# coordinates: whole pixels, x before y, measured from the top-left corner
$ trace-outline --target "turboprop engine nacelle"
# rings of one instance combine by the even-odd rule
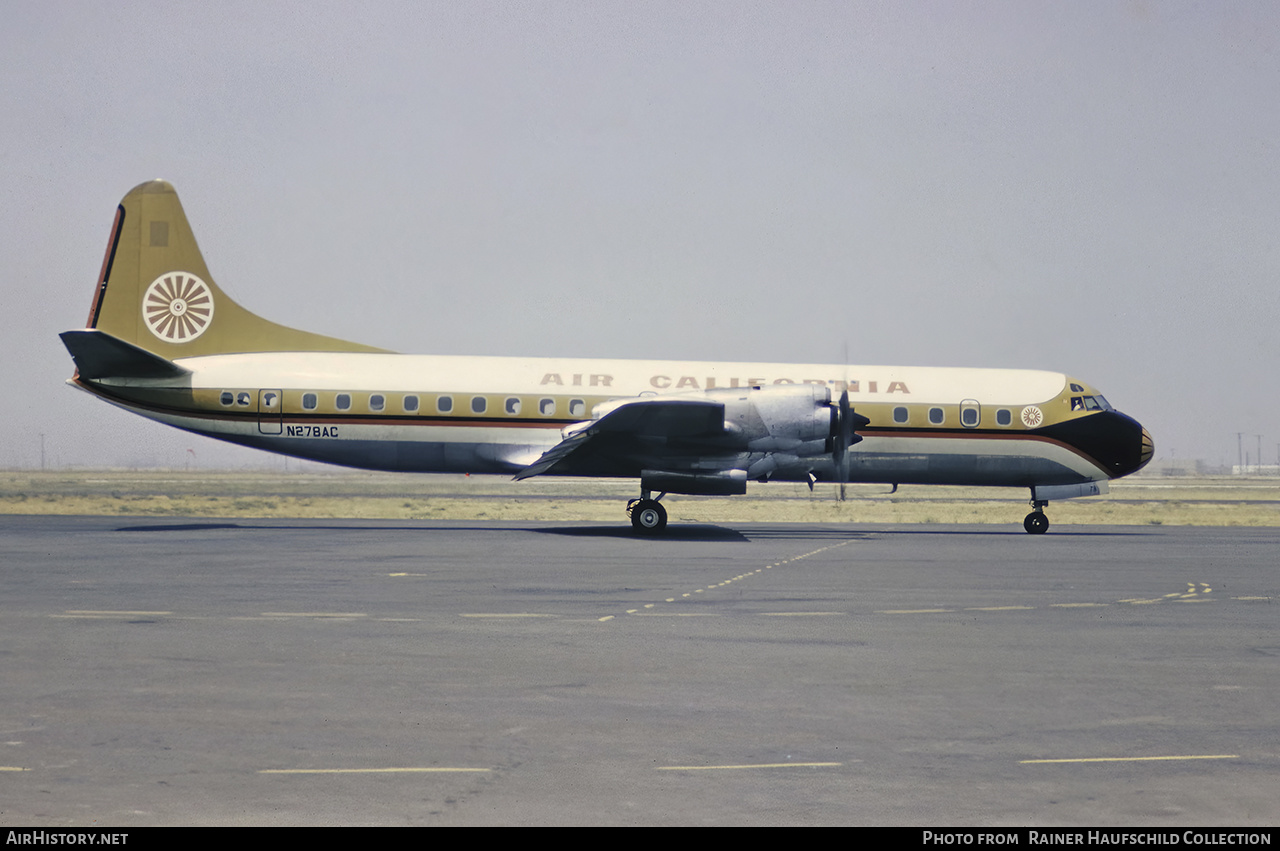
[[[705,396],[725,405],[725,430],[742,441],[746,451],[806,456],[820,455],[830,451],[830,441],[837,433],[838,411],[832,406],[830,390],[826,386],[808,384],[710,390]]]
[[[850,410],[846,394],[835,404],[825,385],[800,384],[716,389],[702,392],[615,400],[595,406],[591,420],[568,426],[561,432],[566,441],[580,435],[603,434],[623,435],[642,440],[650,437],[760,455],[775,454],[808,458],[841,451],[860,439],[853,430],[869,421]]]

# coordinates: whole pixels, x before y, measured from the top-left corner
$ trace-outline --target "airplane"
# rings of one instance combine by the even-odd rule
[[[241,307],[215,285],[173,186],[157,179],[135,187],[119,203],[85,328],[60,334],[77,368],[68,383],[120,408],[189,432],[285,455],[359,468],[396,471],[508,474],[519,480],[544,475],[638,479],[640,495],[625,507],[636,532],[658,534],[667,526],[666,494],[727,495],[745,494],[749,482],[865,483],[1027,487],[1032,495],[1025,531],[1040,535],[1050,526],[1044,509],[1050,501],[1106,493],[1108,481],[1141,469],[1153,457],[1153,438],[1136,420],[1115,410],[1092,386],[1062,373],[1035,370],[408,355],[278,325]]]

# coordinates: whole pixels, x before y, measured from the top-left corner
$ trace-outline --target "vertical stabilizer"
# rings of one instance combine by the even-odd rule
[[[87,325],[170,360],[192,356],[230,353],[290,351],[377,352],[385,350],[289,328],[262,318],[240,306],[219,289],[204,262],[175,190],[166,181],[154,180],[132,189],[119,205]]]

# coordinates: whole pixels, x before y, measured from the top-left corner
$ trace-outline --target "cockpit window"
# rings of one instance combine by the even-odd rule
[[[1071,409],[1073,412],[1080,411],[1106,411],[1113,410],[1109,403],[1101,395],[1095,396],[1071,397]]]

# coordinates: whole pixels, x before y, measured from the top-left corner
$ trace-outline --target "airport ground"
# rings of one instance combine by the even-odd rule
[[[63,826],[193,825],[762,824],[1273,826],[1280,822],[1280,644],[1276,637],[1280,528],[1057,523],[1044,537],[1023,534],[1018,501],[995,503],[1014,518],[1001,524],[678,522],[664,539],[635,538],[621,516],[611,521],[326,519],[0,514],[0,683],[0,824]],[[389,501],[380,479],[345,482],[347,497]],[[225,493],[223,499],[311,499],[282,483],[275,493]],[[207,499],[211,494],[148,478],[173,499]],[[617,496],[595,492],[576,501],[618,509]],[[115,485],[111,501],[145,496]],[[572,506],[553,491],[530,500]],[[400,497],[401,503],[429,504],[440,495]]]
[[[352,471],[295,461],[292,468],[237,470],[116,470],[0,471],[0,514],[51,514],[178,517],[403,519],[592,522],[626,522],[621,507],[638,493],[634,482],[617,480],[537,479],[517,483],[500,476],[428,475]],[[669,497],[665,502],[673,523],[814,522],[989,524],[1020,526],[1029,496],[1027,489],[905,486],[893,493],[887,485],[847,485],[847,501],[838,502],[836,486],[772,483],[751,486],[746,497]],[[1052,503],[1047,511],[1055,528],[1062,524],[1147,525],[1280,526],[1280,477],[1132,477],[1111,483],[1110,495]]]

